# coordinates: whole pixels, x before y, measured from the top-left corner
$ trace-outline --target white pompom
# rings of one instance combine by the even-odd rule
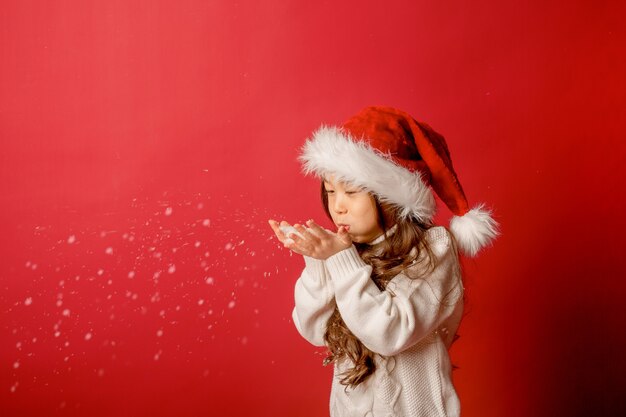
[[[491,216],[491,211],[484,208],[484,204],[480,204],[472,209],[462,216],[453,216],[450,223],[450,230],[454,236],[462,252],[468,256],[473,257],[484,247],[488,245],[499,235],[498,224]]]

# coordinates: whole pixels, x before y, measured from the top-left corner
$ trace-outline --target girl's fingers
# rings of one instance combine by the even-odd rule
[[[290,250],[296,253],[301,255],[310,256],[311,252],[311,251],[304,247],[300,245],[291,238],[288,238],[285,243],[284,246]]]
[[[310,230],[298,224],[295,224],[294,227],[303,237],[306,241],[307,240],[315,242],[319,242],[319,238],[313,234]]]
[[[340,240],[345,243],[351,243],[351,239],[345,227],[343,226],[341,226],[339,227],[337,235]]]
[[[284,243],[284,242],[287,238],[281,230],[280,230],[278,222],[277,222],[273,220],[269,220],[268,222],[272,228],[275,234],[279,239],[280,241]]]
[[[322,238],[328,234],[327,230],[318,225],[311,219],[306,222],[307,226],[311,229],[311,233],[315,235],[316,237],[321,238]]]
[[[285,221],[278,222],[272,219],[271,218],[268,222],[272,229],[283,245],[286,248],[298,254],[308,256],[312,255],[311,241],[317,238],[305,228],[298,224],[294,225],[295,229],[304,236],[301,237],[294,233],[289,233],[285,234],[281,229],[281,227],[292,227],[289,223]]]
[[[290,233],[288,237],[289,237],[289,239],[293,240],[298,249],[302,251],[310,251],[310,243],[305,238],[301,237],[294,233]]]
[[[285,247],[293,252],[303,255],[302,251],[297,246],[293,240],[289,239],[287,239],[284,245]]]

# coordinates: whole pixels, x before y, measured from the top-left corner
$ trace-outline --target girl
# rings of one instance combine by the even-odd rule
[[[285,247],[304,256],[305,268],[295,285],[295,306],[292,316],[298,332],[313,345],[329,348],[324,364],[334,363],[334,372],[330,400],[330,417],[359,416],[377,417],[400,416],[459,416],[460,404],[451,379],[451,364],[448,353],[461,319],[463,307],[463,290],[457,248],[472,257],[498,235],[497,224],[482,204],[470,210],[453,168],[444,138],[425,124],[398,110],[384,107],[368,107],[349,120],[341,127],[322,127],[306,142],[301,157],[305,171],[321,177],[321,193],[324,209],[338,229],[334,232],[322,228],[312,220],[291,226],[286,222],[268,221],[276,235]],[[448,230],[433,223],[435,204],[433,189],[455,215]]]

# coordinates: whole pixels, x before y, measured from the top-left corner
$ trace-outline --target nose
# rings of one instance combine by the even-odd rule
[[[338,192],[334,199],[332,206],[333,211],[338,214],[343,214],[345,213],[347,209],[343,196],[339,193]]]

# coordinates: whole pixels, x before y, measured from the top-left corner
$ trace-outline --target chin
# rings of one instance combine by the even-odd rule
[[[354,236],[350,234],[351,240],[356,243],[364,243],[364,239],[362,237]]]

